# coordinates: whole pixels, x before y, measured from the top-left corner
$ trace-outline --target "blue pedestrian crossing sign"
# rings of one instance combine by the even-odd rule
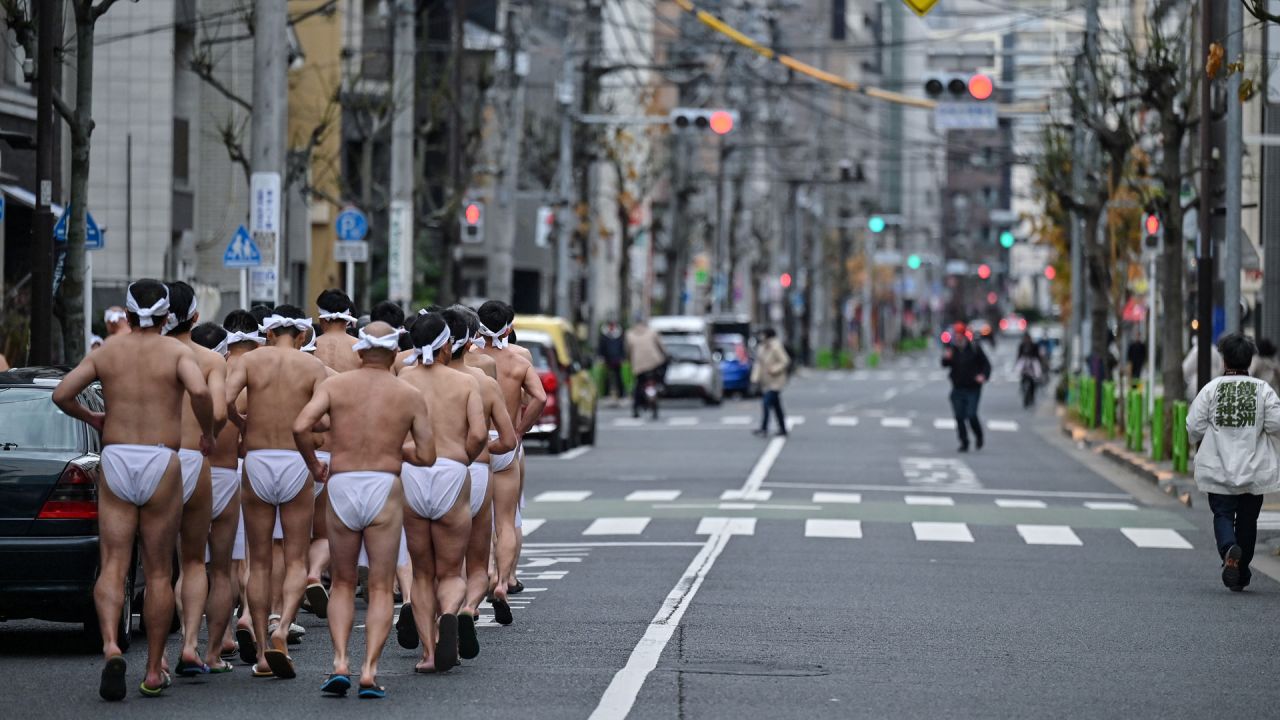
[[[261,252],[244,225],[240,225],[225,250],[223,259],[224,267],[229,268],[254,268],[262,265]]]
[[[368,233],[368,220],[364,213],[353,207],[347,207],[339,213],[335,220],[335,230],[338,241],[363,241]]]
[[[86,229],[85,246],[86,250],[98,250],[104,248],[104,236],[91,213],[86,212]],[[71,214],[71,207],[67,206],[55,225],[54,232],[55,240],[60,243],[66,243],[68,230],[69,218]]]

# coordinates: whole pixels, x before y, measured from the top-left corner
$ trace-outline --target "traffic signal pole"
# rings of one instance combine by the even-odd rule
[[[1225,325],[1225,332],[1241,332],[1241,269],[1242,141],[1242,102],[1236,93],[1229,90],[1226,95],[1225,191],[1226,213],[1225,243],[1223,261]],[[1231,63],[1242,58],[1243,9],[1240,2],[1226,2],[1226,62]]]

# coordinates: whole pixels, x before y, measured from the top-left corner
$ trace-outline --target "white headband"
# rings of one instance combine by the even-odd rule
[[[492,339],[493,347],[500,350],[506,348],[509,343],[505,336],[511,328],[511,324],[507,323],[498,331],[492,331],[481,322],[479,326],[480,335],[487,336]],[[486,348],[486,342],[482,336],[473,341],[478,348]]]
[[[118,322],[127,318],[127,316],[125,312],[117,310],[107,310],[104,314],[104,322],[108,324]]]
[[[153,327],[155,316],[167,314],[169,309],[169,292],[167,287],[164,288],[164,295],[151,306],[147,308],[141,308],[132,294],[132,283],[127,291],[126,304],[127,310],[139,316],[139,327]]]
[[[260,331],[264,332],[283,327],[293,327],[303,332],[310,330],[312,325],[312,320],[309,318],[287,318],[276,314],[274,314],[264,319]]]
[[[465,336],[454,341],[451,347],[452,352],[456,353],[466,346],[466,344],[472,341],[473,337],[469,331]]]
[[[452,336],[447,325],[439,335],[427,346],[419,347],[415,347],[412,354],[404,360],[404,365],[412,365],[421,360],[423,365],[430,365],[434,363],[434,357],[436,352],[447,344]]]
[[[349,324],[355,324],[359,321],[351,315],[351,309],[346,311],[328,312],[321,312],[318,317],[322,321],[344,320]]]
[[[399,331],[393,331],[392,333],[382,336],[372,336],[365,333],[364,330],[360,330],[358,334],[359,340],[352,347],[353,351],[358,352],[371,349],[384,349],[396,352],[399,350]]]
[[[301,351],[305,353],[314,353],[316,348],[317,335],[312,328],[311,333],[311,337],[307,344],[300,348]]]
[[[166,335],[173,331],[180,323],[190,320],[195,314],[197,310],[197,300],[193,297],[191,305],[186,316],[181,318],[178,317],[178,313],[174,312],[169,313],[162,331]]]
[[[104,344],[104,339],[97,335],[91,335],[90,343],[90,347],[92,347],[96,344]]]
[[[228,346],[242,342],[253,342],[259,345],[265,344],[266,340],[256,330],[251,332],[229,332],[226,341]]]
[[[228,356],[229,352],[228,348],[229,344],[230,334],[227,334],[216,347],[212,348],[213,350],[221,355],[225,358]]]

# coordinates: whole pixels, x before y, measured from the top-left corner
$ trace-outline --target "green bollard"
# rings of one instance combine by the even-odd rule
[[[1115,384],[1111,381],[1104,381],[1102,384],[1102,412],[1101,425],[1109,438],[1114,438],[1116,426],[1116,401]]]
[[[1189,442],[1187,435],[1186,422],[1188,404],[1182,401],[1175,401],[1173,406],[1172,449],[1174,471],[1186,474],[1188,468]]]
[[[1167,453],[1164,430],[1165,426],[1164,397],[1158,397],[1154,399],[1152,415],[1149,420],[1152,441],[1151,458],[1156,461],[1162,461],[1167,458]]]

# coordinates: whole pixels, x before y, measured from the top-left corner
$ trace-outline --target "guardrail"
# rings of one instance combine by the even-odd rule
[[[1067,393],[1066,406],[1074,417],[1087,429],[1101,429],[1107,438],[1115,438],[1123,434],[1127,449],[1139,454],[1146,450],[1148,435],[1150,439],[1149,457],[1157,461],[1172,459],[1175,472],[1184,473],[1188,471],[1190,450],[1186,428],[1187,402],[1173,401],[1170,434],[1166,437],[1166,398],[1154,397],[1152,413],[1146,414],[1148,389],[1136,388],[1127,391],[1122,398],[1118,396],[1118,385],[1112,381],[1100,382],[1086,375],[1072,375],[1067,377]]]

